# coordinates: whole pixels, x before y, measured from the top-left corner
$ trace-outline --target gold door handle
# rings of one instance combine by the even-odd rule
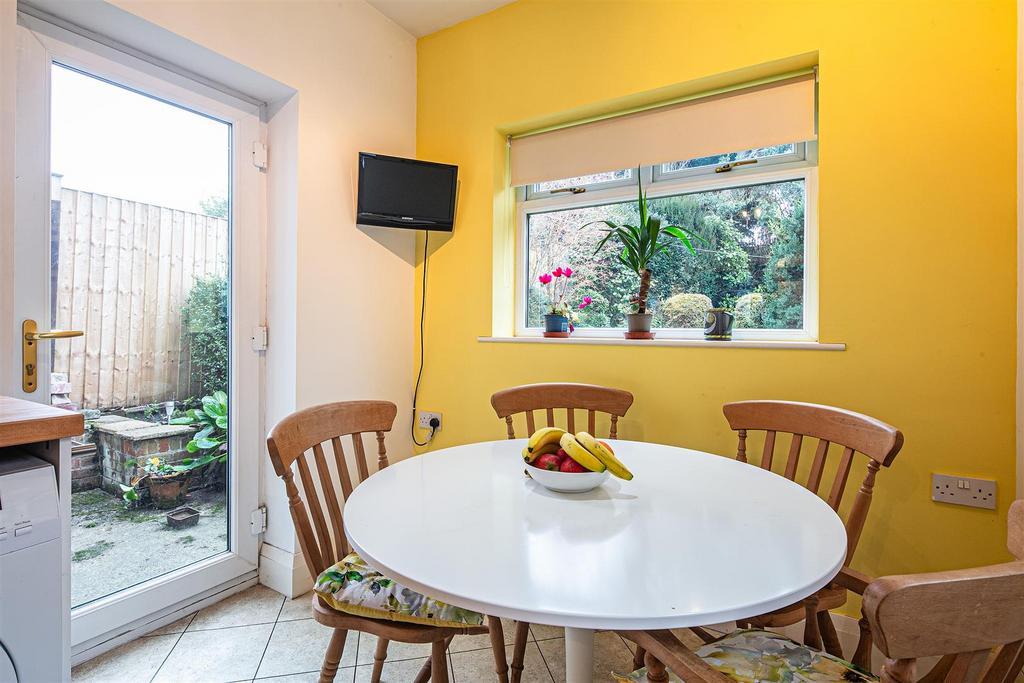
[[[51,339],[57,339],[78,337],[84,335],[84,331],[74,330],[53,330],[46,332],[40,332],[26,333],[25,337],[26,341],[31,341]]]
[[[77,330],[54,330],[43,332],[37,332],[37,324],[35,320],[28,319],[23,322],[22,354],[23,358],[23,391],[29,394],[37,390],[38,365],[37,356],[37,342],[42,340],[59,339],[83,336],[84,332]]]

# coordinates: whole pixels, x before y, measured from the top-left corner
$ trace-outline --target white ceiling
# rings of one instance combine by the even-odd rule
[[[511,2],[513,0],[368,0],[369,3],[417,38],[421,37],[490,11]]]

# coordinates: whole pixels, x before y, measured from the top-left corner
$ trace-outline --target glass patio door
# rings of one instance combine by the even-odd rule
[[[38,342],[35,366],[23,374],[22,397],[84,413],[87,431],[73,443],[70,536],[72,644],[82,650],[120,630],[156,618],[256,570],[257,538],[250,533],[249,518],[257,503],[261,396],[261,356],[249,343],[251,330],[263,323],[261,176],[250,155],[261,129],[254,108],[147,65],[60,39],[60,30],[42,32],[20,27],[16,220],[15,327],[62,333]]]

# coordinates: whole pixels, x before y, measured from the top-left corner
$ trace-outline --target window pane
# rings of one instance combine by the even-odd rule
[[[751,158],[759,159],[786,154],[791,154],[795,152],[795,144],[779,145],[692,159],[663,164],[662,172],[674,172],[688,169],[714,165],[718,165]]]
[[[650,210],[666,223],[695,228],[706,242],[697,244],[697,255],[690,254],[681,242],[669,237],[668,250],[653,259],[650,298],[655,327],[702,328],[705,310],[712,305],[736,309],[738,328],[801,329],[803,325],[804,226],[805,182],[801,179],[651,199]],[[590,296],[594,303],[579,314],[578,327],[625,327],[625,315],[631,311],[629,300],[638,291],[638,277],[617,260],[619,248],[610,244],[595,255],[595,250],[604,233],[601,224],[581,227],[594,220],[637,221],[635,201],[533,214],[528,216],[529,272],[526,314],[528,327],[541,327],[546,309],[545,287],[537,280],[540,275],[567,264],[574,272],[566,299],[573,311],[584,296]]]
[[[571,187],[576,187],[632,178],[632,169],[622,169],[614,171],[538,183],[533,186],[533,192],[549,192],[556,189],[561,189]]]

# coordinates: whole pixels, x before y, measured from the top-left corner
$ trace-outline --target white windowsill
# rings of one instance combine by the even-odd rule
[[[587,337],[547,338],[539,336],[497,337],[478,337],[478,341],[484,343],[528,343],[575,345],[604,345],[646,347],[731,348],[793,350],[846,351],[846,343],[824,343],[807,340],[751,340],[711,341],[700,339],[687,339],[669,338],[649,340],[628,340],[624,338],[606,337]]]

